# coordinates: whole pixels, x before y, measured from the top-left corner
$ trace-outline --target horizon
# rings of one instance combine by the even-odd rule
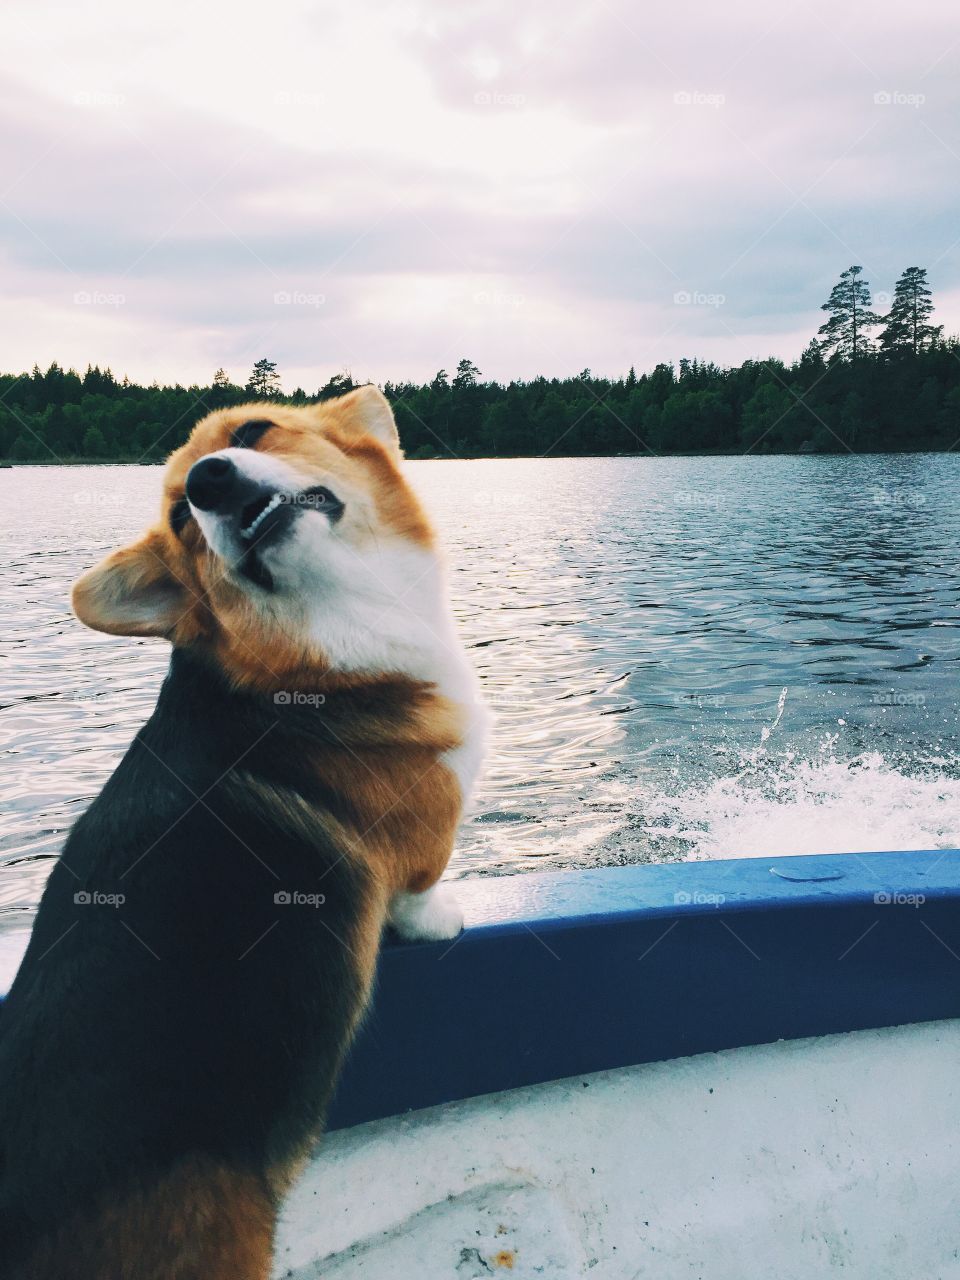
[[[148,382],[114,370],[110,364],[88,359],[82,371],[76,365],[67,365],[55,358],[45,367],[34,361],[28,370],[0,370],[0,378],[11,377],[20,379],[59,368],[62,372],[82,378],[91,371],[98,371],[113,378],[119,384],[128,383],[147,389],[155,385],[162,387],[210,388],[219,374],[225,373],[231,385],[241,389],[248,388],[257,363],[273,365],[279,384],[275,393],[288,399],[301,391],[309,398],[318,398],[338,379],[343,378],[348,388],[367,382],[382,388],[387,385],[426,387],[444,372],[451,381],[458,364],[471,364],[478,384],[507,386],[511,383],[525,384],[542,380],[561,383],[573,381],[588,373],[593,380],[623,383],[632,375],[639,379],[650,376],[660,367],[675,369],[684,365],[716,369],[722,374],[734,372],[748,364],[759,365],[779,363],[788,369],[796,368],[814,344],[822,345],[823,325],[810,335],[803,351],[791,357],[774,356],[748,356],[738,363],[722,363],[687,354],[674,361],[663,361],[639,370],[633,362],[624,372],[604,373],[582,365],[576,372],[554,373],[540,372],[527,377],[503,379],[488,377],[466,356],[441,364],[432,376],[417,380],[408,377],[353,379],[353,370],[346,368],[334,371],[325,383],[318,383],[315,393],[299,382],[292,388],[284,387],[284,373],[269,356],[263,355],[253,362],[246,378],[235,378],[231,370],[218,367],[207,381],[181,382],[160,382],[154,377]],[[941,333],[939,340],[944,345],[960,345],[960,333]],[[873,300],[887,307],[893,298],[893,292],[878,291]],[[820,353],[827,363],[843,358],[839,351],[830,355],[822,349]],[[870,328],[880,328],[887,318],[885,313]],[[884,355],[878,348],[865,354]],[[821,304],[820,313],[827,311],[827,307]],[[935,320],[937,309],[935,299],[933,305]]]
[[[830,288],[850,262],[860,262],[876,302],[910,262],[926,265],[945,332],[960,331],[960,265],[951,185],[941,175],[960,160],[958,52],[953,7],[936,0],[906,16],[892,3],[770,12],[753,0],[732,16],[693,5],[638,17],[624,6],[534,5],[520,19],[506,3],[450,11],[435,0],[383,1],[362,12],[284,0],[261,30],[243,15],[229,23],[177,0],[160,14],[135,13],[111,0],[92,26],[84,13],[16,0],[6,9],[0,59],[4,183],[0,195],[0,247],[6,267],[4,364],[14,368],[100,365],[140,383],[201,385],[221,366],[238,380],[264,355],[277,362],[286,386],[312,386],[347,368],[356,380],[424,382],[467,352],[489,380],[503,383],[589,367],[599,378],[691,357],[733,368],[750,359],[795,360],[816,330]]]

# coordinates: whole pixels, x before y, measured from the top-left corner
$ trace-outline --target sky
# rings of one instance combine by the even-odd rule
[[[622,0],[394,0],[152,5],[5,0],[0,21],[0,322],[2,371],[98,363],[141,382],[207,383],[219,366],[241,383],[261,356],[276,361],[285,387],[313,390],[344,368],[358,380],[425,380],[467,356],[491,379],[639,371],[686,356],[735,365],[748,358],[796,358],[824,318],[819,309],[842,270],[860,263],[880,307],[904,267],[925,265],[947,333],[960,331],[960,27],[954,0],[706,4],[678,0],[650,7]]]

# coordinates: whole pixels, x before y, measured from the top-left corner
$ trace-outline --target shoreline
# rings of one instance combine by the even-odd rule
[[[464,457],[444,456],[425,458],[405,457],[405,462],[554,461],[613,459],[642,459],[657,461],[679,458],[816,458],[948,455],[956,453],[953,449],[908,449],[871,449],[839,451],[792,450],[756,452],[750,451],[704,450],[694,451],[579,454],[493,454]],[[97,459],[73,457],[51,461],[41,460],[0,461],[0,470],[6,470],[43,467],[165,467],[167,459],[148,461],[124,459]]]

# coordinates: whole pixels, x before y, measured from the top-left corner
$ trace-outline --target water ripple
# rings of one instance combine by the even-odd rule
[[[498,721],[486,776],[451,863],[456,876],[611,862],[960,844],[960,772],[957,761],[960,642],[960,458],[948,454],[899,457],[525,460],[410,463],[447,546],[459,621]],[[0,472],[0,595],[5,605],[0,723],[0,795],[5,819],[0,844],[0,929],[27,923],[65,832],[101,786],[153,704],[168,658],[163,643],[98,636],[79,627],[67,610],[70,581],[102,555],[136,534],[158,501],[160,472],[152,467],[19,468]],[[772,727],[784,688],[783,718]]]

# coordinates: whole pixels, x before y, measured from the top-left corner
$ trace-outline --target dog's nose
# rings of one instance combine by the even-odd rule
[[[212,455],[201,459],[193,465],[188,474],[186,482],[186,496],[195,508],[205,511],[215,511],[223,507],[230,499],[238,479],[238,472],[234,463],[228,458]]]

